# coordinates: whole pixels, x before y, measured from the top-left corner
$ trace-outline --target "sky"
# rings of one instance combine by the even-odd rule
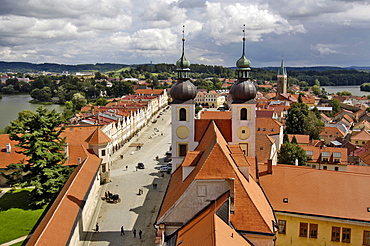
[[[253,67],[279,66],[282,58],[286,66],[370,66],[370,0],[247,0],[243,1],[225,0],[211,1],[197,0],[66,0],[61,1],[51,0],[0,0],[0,61],[10,61],[40,63],[79,64],[112,63],[130,64],[157,63],[175,63],[181,57],[183,28],[185,39],[185,56],[192,63],[223,66],[235,66],[236,61],[241,57],[243,31],[245,23],[246,55]]]

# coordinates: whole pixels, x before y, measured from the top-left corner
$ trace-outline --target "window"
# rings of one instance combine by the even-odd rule
[[[242,130],[242,134],[245,134],[245,130]]]
[[[349,228],[342,228],[342,242],[349,243],[350,243],[351,233],[351,229]]]
[[[302,237],[307,237],[308,229],[308,223],[302,223],[301,221],[300,226],[299,236]]]
[[[363,238],[363,245],[370,245],[370,231],[364,231]]]
[[[332,237],[331,241],[339,242],[340,240],[340,227],[332,227]]]
[[[246,108],[242,108],[240,111],[240,120],[247,120],[247,109]]]
[[[179,116],[180,121],[186,121],[186,109],[185,108],[181,108],[179,111],[179,115],[180,117]]]
[[[323,163],[324,162],[328,162],[328,158],[322,158]]]
[[[286,234],[286,220],[278,220],[278,233],[281,234]]]
[[[101,156],[105,156],[106,154],[106,150],[104,148],[101,152]]]
[[[106,172],[106,164],[104,162],[102,165],[102,171],[103,173]]]
[[[207,188],[206,185],[198,185],[197,187],[197,191],[198,197],[205,197],[207,192]]]
[[[326,170],[327,170],[327,166],[323,166],[323,169]]]
[[[272,127],[271,132],[274,132],[274,128],[273,129]]]
[[[335,167],[335,171],[339,171],[339,167]]]
[[[187,150],[187,144],[179,144],[179,156],[186,156]]]
[[[266,131],[266,128],[263,128],[263,131]]]
[[[260,131],[260,128],[258,128],[257,131]]]
[[[316,169],[316,165],[312,165],[311,167],[315,169]]]
[[[310,222],[310,232],[309,237],[312,238],[317,238],[318,230],[318,224],[311,224]]]

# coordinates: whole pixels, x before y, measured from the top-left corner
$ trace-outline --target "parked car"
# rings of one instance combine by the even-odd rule
[[[166,166],[161,166],[160,169],[161,172],[167,172],[168,171],[168,167]]]
[[[143,163],[138,163],[137,167],[139,168],[137,169],[144,169],[145,167]]]

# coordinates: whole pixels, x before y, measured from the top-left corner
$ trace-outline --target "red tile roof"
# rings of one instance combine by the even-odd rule
[[[273,174],[260,177],[262,187],[276,212],[287,212],[299,214],[322,216],[353,220],[370,222],[370,214],[368,211],[370,200],[368,190],[363,187],[370,187],[370,179],[368,175],[326,170],[320,170],[298,166],[286,165],[273,166]],[[283,202],[284,197],[288,199],[287,203]],[[267,165],[263,165],[261,169],[266,168]]]

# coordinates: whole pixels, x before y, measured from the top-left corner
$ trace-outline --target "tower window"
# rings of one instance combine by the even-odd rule
[[[181,108],[179,111],[180,121],[186,121],[186,109],[185,108]]]
[[[179,144],[179,156],[186,156],[187,150],[187,144]]]
[[[247,109],[246,108],[242,108],[240,111],[240,120],[247,120]]]

